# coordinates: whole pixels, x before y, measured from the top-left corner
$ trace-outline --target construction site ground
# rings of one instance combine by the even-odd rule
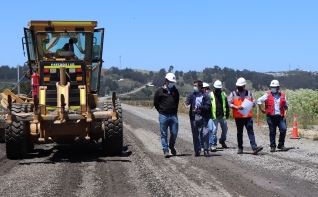
[[[5,143],[0,144],[0,196],[116,196],[251,196],[262,196],[266,197],[281,196],[302,196],[313,197],[318,195],[318,141],[313,141],[313,135],[318,134],[316,130],[303,130],[303,137],[299,139],[290,139],[292,132],[292,126],[288,130],[285,146],[291,149],[285,152],[277,151],[271,154],[269,145],[268,126],[262,122],[260,126],[254,125],[257,144],[265,149],[257,155],[253,155],[245,129],[244,131],[244,154],[237,155],[236,128],[233,121],[228,121],[229,128],[226,142],[229,148],[223,150],[218,143],[217,152],[211,153],[211,157],[194,157],[192,137],[188,115],[184,114],[179,114],[179,131],[176,145],[177,155],[169,158],[164,158],[161,147],[158,117],[158,112],[154,109],[126,105],[122,103],[124,127],[124,146],[133,153],[129,156],[113,157],[107,157],[103,155],[97,143],[65,145],[50,144],[36,145],[35,150],[27,159],[19,160],[8,160],[5,155]]]

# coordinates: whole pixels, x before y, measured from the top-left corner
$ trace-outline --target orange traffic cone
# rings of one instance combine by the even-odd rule
[[[291,139],[300,139],[300,138],[298,134],[297,121],[296,114],[294,114],[294,121],[292,135]]]

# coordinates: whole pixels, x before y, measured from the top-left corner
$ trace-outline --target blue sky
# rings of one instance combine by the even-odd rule
[[[240,70],[245,69],[260,72],[302,69],[300,70],[317,71],[318,59],[318,1],[314,0],[297,1],[293,0],[162,0],[118,0],[90,1],[45,1],[33,0],[31,1],[7,1],[1,5],[0,14],[2,24],[0,42],[2,46],[0,50],[1,57],[0,65],[8,65],[12,67],[27,61],[23,54],[21,39],[23,35],[23,29],[30,20],[95,20],[99,22],[98,27],[105,27],[104,50],[103,54],[104,68],[116,67],[121,68],[143,69],[157,71],[163,68],[168,69],[171,64],[177,70],[186,72],[190,70],[202,71],[204,68],[218,66],[222,68],[226,67]]]

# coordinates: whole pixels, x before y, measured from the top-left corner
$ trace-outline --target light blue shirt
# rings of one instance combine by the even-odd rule
[[[196,103],[195,101],[196,106],[200,107],[202,103],[203,93],[197,93],[196,96]]]
[[[272,94],[274,98],[274,114],[277,115],[283,115],[280,112],[280,94],[278,93],[276,94]],[[257,104],[261,104],[265,102],[267,100],[268,96],[267,92],[266,94],[259,98],[258,97]],[[287,99],[285,94],[286,101],[285,104],[286,108],[288,105]]]

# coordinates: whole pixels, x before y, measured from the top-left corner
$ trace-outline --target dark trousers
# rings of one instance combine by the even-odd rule
[[[279,147],[283,146],[285,141],[287,127],[286,124],[286,120],[284,117],[280,116],[270,116],[268,115],[266,119],[268,124],[270,133],[269,132],[270,143],[270,147],[276,147],[276,129],[278,126],[280,134],[279,136],[278,145]]]
[[[253,130],[253,118],[235,118],[235,121],[237,129],[237,139],[238,147],[239,149],[243,149],[243,131],[244,127],[246,128],[248,136],[250,141],[250,144],[253,150],[254,149],[258,146],[257,145],[255,139],[254,131]]]

